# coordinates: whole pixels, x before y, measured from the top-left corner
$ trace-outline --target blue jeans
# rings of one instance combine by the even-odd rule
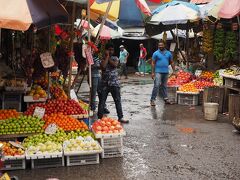
[[[139,58],[138,69],[139,73],[140,72],[146,73],[146,63],[145,59]]]
[[[99,89],[100,81],[100,77],[92,77],[92,83],[91,98],[91,102],[90,104],[91,110],[95,111],[96,109],[96,96]]]
[[[152,92],[151,101],[155,101],[157,96],[159,92],[159,89],[161,93],[164,99],[164,100],[168,99],[167,92],[167,87],[168,75],[170,74],[166,73],[155,73],[154,87],[153,88]]]

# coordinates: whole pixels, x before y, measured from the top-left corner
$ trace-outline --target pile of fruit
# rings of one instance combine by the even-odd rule
[[[84,137],[78,137],[75,139],[71,139],[67,141],[64,142],[63,146],[64,148],[64,152],[81,151],[88,151],[101,150],[101,148],[98,142],[91,137],[87,136],[89,137],[82,138]]]
[[[10,110],[0,110],[0,120],[3,120],[11,118],[15,118],[19,117],[20,113],[18,112],[14,109]]]
[[[42,78],[39,78],[35,80],[34,79],[34,84],[35,84],[39,85],[45,89],[46,87],[47,89],[48,83],[48,77],[47,73],[43,76],[40,77]]]
[[[199,91],[195,86],[193,82],[191,82],[186,84],[185,84],[179,87],[179,91],[184,92],[199,92]]]
[[[20,116],[17,118],[13,118],[7,119],[7,120],[0,123],[0,135],[13,134],[33,133],[39,133],[43,131],[44,121],[37,117],[27,116]]]
[[[181,85],[187,83],[191,81],[192,77],[191,73],[186,72],[182,71],[179,71],[177,74],[177,80],[176,81],[177,85]]]
[[[22,148],[17,148],[9,143],[10,142],[0,142],[2,145],[3,143],[3,148],[2,148],[4,156],[14,156],[23,155],[25,153],[24,150],[20,149]],[[17,141],[16,143],[18,143]]]
[[[203,80],[208,81],[212,81],[213,79],[214,73],[206,71],[202,72],[202,74],[200,75],[200,79]]]
[[[169,86],[167,87],[177,86],[178,84],[177,85],[177,80],[176,76],[171,76],[168,80],[167,85]]]
[[[196,88],[200,90],[206,88],[206,87],[210,87],[214,86],[214,83],[213,82],[205,81],[194,81],[193,83]]]
[[[35,86],[32,86],[31,90],[28,94],[29,96],[33,96],[33,99],[46,98],[47,97],[47,93],[46,92],[42,87],[38,85],[33,85]]]
[[[45,122],[44,129],[50,124],[55,124],[60,128],[66,131],[81,130],[88,130],[88,126],[82,121],[78,121],[78,120],[72,117],[65,115],[62,114],[62,113],[58,113],[56,114],[52,114],[44,117]]]
[[[40,154],[57,153],[63,152],[62,151],[62,144],[54,142],[49,141],[45,141],[47,142],[40,143],[35,146],[32,146],[28,147],[27,152],[28,155]]]
[[[48,115],[57,113],[61,113],[64,115],[74,115],[87,114],[87,111],[82,109],[82,108],[79,104],[79,103],[73,100],[50,100],[46,102],[48,103],[36,103],[30,106],[24,114],[29,115],[33,115],[36,106],[37,107],[45,108],[45,115]]]
[[[56,84],[54,84],[50,87],[50,91],[53,99],[63,100],[67,100],[68,98],[65,92],[60,85]]]
[[[202,47],[204,52],[207,53],[211,53],[213,50],[213,31],[209,29],[204,29],[203,32],[203,45]]]
[[[89,131],[84,131],[76,130],[78,131],[65,132],[64,130],[60,129],[58,129],[56,133],[52,134],[45,134],[45,133],[33,135],[28,137],[24,139],[23,144],[24,147],[27,148],[31,146],[36,146],[40,143],[43,143],[49,141],[62,144],[65,141],[70,139],[74,139],[80,136],[85,137],[89,136],[94,137],[93,133]]]
[[[118,123],[118,121],[107,117],[103,117],[103,118],[94,122],[92,126],[93,131],[97,134],[107,134],[118,133],[122,133],[124,131],[122,126],[121,125],[119,121]]]
[[[214,85],[218,86],[222,86],[223,84],[223,78],[221,75],[220,77],[219,70],[215,72],[213,76],[213,79]]]

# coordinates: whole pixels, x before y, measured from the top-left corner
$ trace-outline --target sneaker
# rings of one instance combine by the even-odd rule
[[[150,104],[152,106],[156,106],[155,101],[151,101]]]
[[[104,110],[104,114],[110,114],[110,112],[106,107]]]
[[[172,102],[167,99],[163,100],[165,101],[165,104],[172,105],[174,103]]]
[[[118,121],[122,123],[129,123],[129,120],[119,119]]]

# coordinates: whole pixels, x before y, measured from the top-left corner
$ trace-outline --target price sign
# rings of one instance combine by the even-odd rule
[[[56,124],[52,123],[53,124],[49,124],[45,130],[45,133],[48,134],[55,134],[58,129],[58,126]]]
[[[42,64],[44,68],[49,68],[54,66],[54,62],[52,56],[50,52],[45,52],[47,53],[42,53],[40,56]]]
[[[77,103],[78,101],[79,103],[78,98],[73,88],[72,90],[71,88],[70,93],[70,98],[76,101]]]
[[[85,49],[86,58],[89,65],[93,65],[94,63],[92,54],[91,49],[90,47],[89,47]]]
[[[195,74],[197,77],[201,75],[202,74],[202,70],[197,70],[196,69]]]
[[[25,149],[22,145],[13,141],[9,141],[9,143],[13,146],[17,148],[24,149]]]
[[[33,116],[35,116],[40,118],[44,118],[43,117],[45,113],[45,108],[37,107],[36,106],[33,114]]]

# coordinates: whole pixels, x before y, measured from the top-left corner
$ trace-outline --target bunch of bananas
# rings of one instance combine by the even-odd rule
[[[203,44],[202,48],[205,53],[211,53],[213,50],[213,34],[212,30],[208,29],[204,29],[206,30],[203,30]]]

